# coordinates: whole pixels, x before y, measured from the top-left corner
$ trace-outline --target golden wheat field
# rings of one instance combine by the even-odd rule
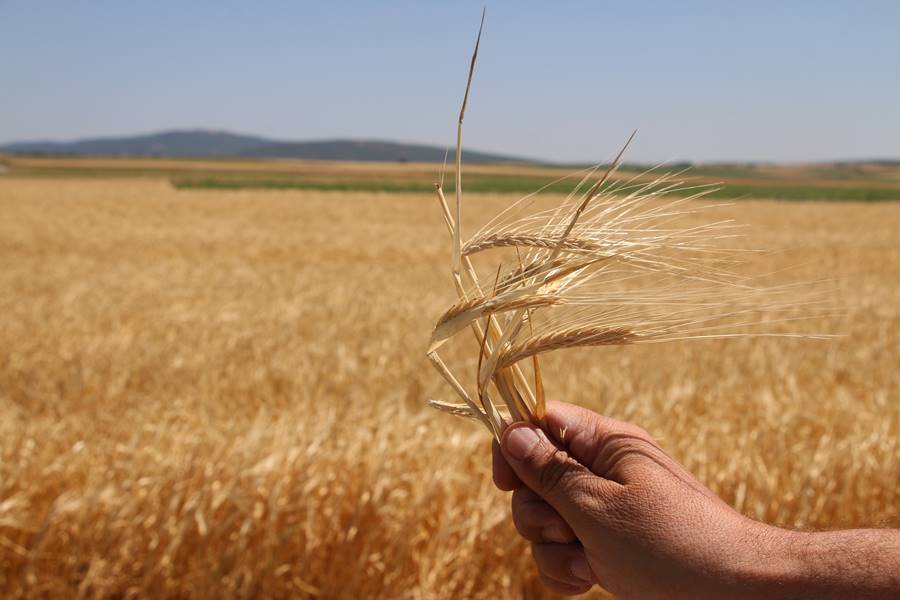
[[[490,481],[490,438],[480,426],[427,409],[427,398],[454,400],[450,391],[423,355],[433,322],[455,298],[448,274],[449,243],[432,195],[353,192],[175,190],[165,181],[150,179],[0,179],[0,595],[17,598],[545,598],[525,543],[517,537],[508,513],[508,499]],[[830,301],[842,315],[819,318],[813,328],[842,336],[826,341],[755,338],[577,350],[549,356],[544,369],[548,394],[641,424],[727,502],[754,518],[798,528],[900,525],[900,204],[739,202],[719,212],[748,224],[747,243],[770,251],[756,259],[788,281],[832,279]],[[471,195],[464,216],[469,231],[515,198],[501,195]]]

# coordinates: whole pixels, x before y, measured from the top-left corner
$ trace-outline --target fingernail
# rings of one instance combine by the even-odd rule
[[[504,448],[514,459],[523,460],[528,457],[531,452],[540,441],[537,433],[533,428],[526,426],[520,426],[513,429],[504,439]]]
[[[589,583],[593,583],[593,576],[589,565],[586,559],[582,557],[580,557],[573,560],[570,566],[571,573],[575,577]]]
[[[558,525],[549,525],[542,530],[542,537],[549,542],[562,543],[568,543],[573,540],[567,531]]]

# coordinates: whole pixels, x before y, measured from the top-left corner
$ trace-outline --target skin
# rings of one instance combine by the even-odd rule
[[[570,404],[550,403],[545,431],[523,422],[509,426],[493,450],[493,475],[496,486],[512,493],[512,518],[520,534],[529,542],[543,583],[551,590],[564,595],[583,594],[597,583],[620,599],[741,598],[791,599],[900,598],[900,530],[860,530],[814,533],[790,531],[751,520],[729,507],[661,449],[648,433],[633,424],[617,421]]]

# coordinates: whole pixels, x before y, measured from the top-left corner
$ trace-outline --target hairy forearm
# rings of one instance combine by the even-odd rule
[[[757,588],[771,600],[841,599],[873,599],[900,598],[900,530],[852,530],[828,532],[803,532],[775,530],[770,539],[777,540],[765,563],[759,565],[756,580]]]

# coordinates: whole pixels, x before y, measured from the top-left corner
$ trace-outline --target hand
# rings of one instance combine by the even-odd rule
[[[751,523],[722,502],[662,450],[645,431],[636,426],[610,419],[572,405],[553,403],[548,407],[547,426],[548,433],[523,423],[514,424],[504,432],[502,451],[494,444],[494,482],[503,490],[515,490],[512,499],[512,516],[519,533],[532,543],[532,552],[546,587],[562,594],[585,593],[595,582],[622,598],[673,597],[679,589],[695,599],[703,589],[713,596],[718,592],[718,579],[726,578],[733,562],[740,562],[733,541],[761,534]]]
[[[545,586],[562,594],[581,594],[597,583],[621,599],[688,598],[799,598],[850,597],[900,597],[900,534],[890,531],[857,531],[816,534],[791,532],[747,519],[725,504],[661,449],[647,433],[635,425],[613,420],[571,405],[553,402],[548,408],[546,432],[527,423],[514,423],[503,434],[500,447],[494,443],[494,481],[501,490],[512,491],[512,516],[520,535],[532,543],[532,552]],[[839,560],[835,547],[841,556],[850,550],[853,560]]]

